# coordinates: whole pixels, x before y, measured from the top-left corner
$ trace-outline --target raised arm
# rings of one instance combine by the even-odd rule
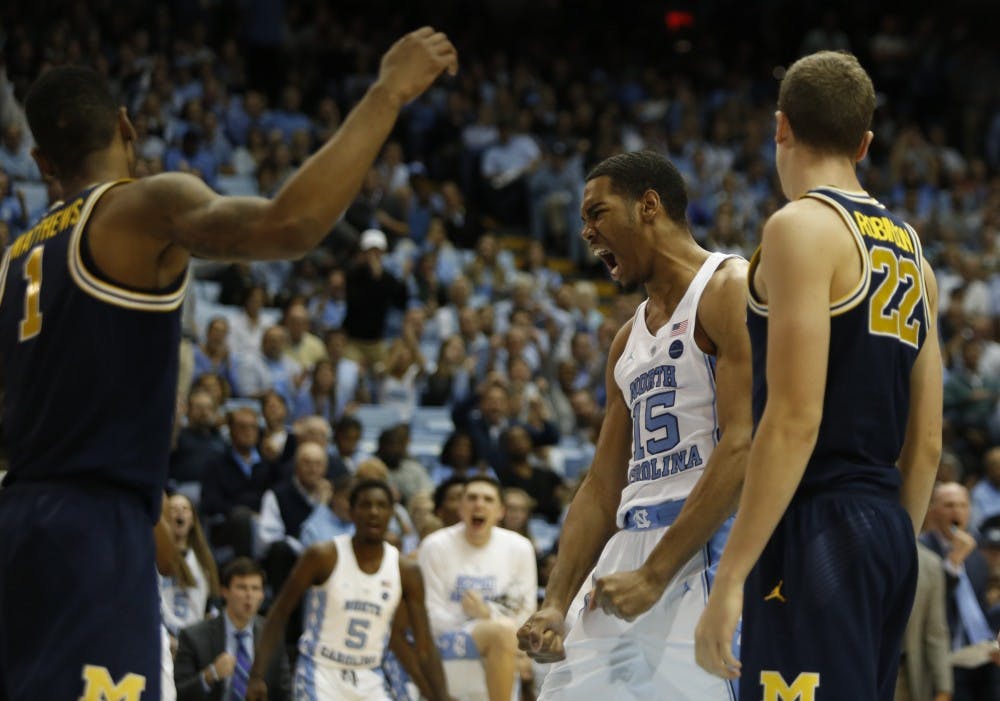
[[[616,512],[627,477],[627,466],[631,450],[631,420],[623,396],[614,379],[614,367],[622,353],[632,327],[630,321],[620,329],[611,346],[605,372],[607,395],[607,410],[598,441],[592,465],[571,504],[563,527],[557,561],[548,583],[544,600],[540,608],[518,631],[519,647],[541,663],[555,661],[564,658],[562,642],[565,616],[572,599],[606,543],[617,530]]]
[[[303,164],[273,199],[219,196],[195,176],[176,173],[161,174],[110,190],[95,213],[92,236],[127,248],[144,247],[147,254],[159,243],[163,277],[175,276],[186,267],[186,252],[207,258],[242,259],[291,258],[303,255],[322,240],[355,197],[368,170],[392,128],[403,105],[423,92],[443,70],[457,71],[457,54],[444,34],[425,27],[408,34],[394,44],[382,59],[379,77],[330,140]],[[107,253],[107,261],[100,259],[103,246],[93,245],[98,266],[115,268],[116,256]]]
[[[247,688],[246,701],[262,701],[267,698],[267,688],[264,680],[272,655],[283,639],[288,618],[293,610],[298,606],[305,592],[309,587],[321,584],[327,580],[333,571],[337,561],[337,550],[331,541],[308,548],[296,564],[279,593],[267,616],[260,638],[256,645],[253,664],[250,673]]]
[[[736,678],[739,664],[732,654],[731,641],[742,607],[742,589],[746,578],[788,506],[803,475],[818,434],[822,414],[830,335],[830,288],[833,277],[839,239],[821,224],[827,220],[817,218],[793,203],[770,218],[764,229],[759,273],[766,290],[769,307],[767,368],[768,400],[751,447],[739,509],[717,572],[715,586],[696,632],[696,655],[699,665],[718,676]]]
[[[601,578],[596,583],[592,606],[601,607],[608,613],[631,621],[654,605],[678,571],[711,537],[735,510],[744,476],[752,431],[751,389],[752,379],[750,342],[745,320],[746,316],[747,264],[742,261],[730,261],[712,278],[699,306],[698,321],[716,348],[716,406],[721,438],[673,526],[666,531],[643,565],[638,570],[616,573]]]
[[[422,695],[432,701],[448,701],[449,697],[440,655],[432,635],[424,601],[425,596],[423,579],[419,565],[400,559],[400,571],[406,615],[402,616],[402,610],[398,610],[394,619],[390,647],[419,688]],[[412,647],[405,637],[405,626],[396,624],[407,619],[415,640]]]
[[[915,533],[920,533],[929,503],[942,449],[942,427],[943,391],[942,364],[937,325],[937,288],[934,273],[924,260],[924,287],[928,303],[928,326],[926,338],[910,374],[910,407],[903,445],[898,463],[902,475],[901,502],[912,519]]]

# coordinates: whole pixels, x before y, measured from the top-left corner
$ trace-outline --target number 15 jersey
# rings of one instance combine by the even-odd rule
[[[902,447],[908,418],[911,370],[925,340],[931,315],[925,293],[921,247],[915,230],[868,195],[823,186],[803,195],[825,203],[840,215],[859,252],[862,265],[860,279],[850,292],[830,305],[830,340],[823,410],[817,441],[800,485],[799,492],[842,487],[866,489],[895,496],[902,480],[896,464]],[[754,297],[752,282],[759,258],[759,248],[751,260],[748,278],[750,285],[748,324],[753,354],[753,411],[755,426],[760,420],[766,403],[767,305]]]
[[[698,306],[707,283],[718,268],[730,256],[713,252],[699,269],[669,320],[653,335],[645,323],[646,299],[637,308],[626,345],[614,368],[614,376],[632,418],[632,453],[628,466],[627,484],[623,491],[617,515],[619,527],[624,527],[625,514],[633,507],[654,505],[665,501],[685,499],[699,478],[720,437],[716,412],[715,359],[701,350],[694,340]]]

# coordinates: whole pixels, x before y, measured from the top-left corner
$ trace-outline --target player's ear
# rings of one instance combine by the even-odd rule
[[[50,160],[36,146],[32,148],[31,155],[38,167],[44,179],[49,179],[58,180],[58,174],[57,170]]]
[[[647,189],[639,201],[639,210],[641,218],[645,221],[650,221],[655,217],[657,210],[661,208],[661,201],[658,193],[652,189]]]
[[[775,112],[776,125],[775,130],[775,143],[783,143],[793,136],[793,133],[789,122],[786,115],[780,110]]]
[[[129,143],[133,143],[137,141],[137,133],[134,126],[128,116],[126,107],[123,106],[119,108],[118,117],[118,125],[121,136],[124,142]]]
[[[865,132],[865,134],[859,147],[854,159],[855,162],[859,162],[865,158],[872,142],[873,142],[874,136],[873,132],[869,130]]]

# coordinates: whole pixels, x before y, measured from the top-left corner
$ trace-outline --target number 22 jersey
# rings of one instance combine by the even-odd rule
[[[910,394],[910,373],[926,337],[931,314],[924,289],[924,264],[917,232],[866,193],[849,192],[825,186],[810,191],[803,196],[823,202],[838,212],[858,249],[862,265],[859,282],[843,297],[830,304],[830,341],[823,411],[817,441],[800,485],[800,493],[820,488],[862,488],[889,495],[897,493],[902,479],[896,465],[905,436]],[[766,403],[767,305],[754,297],[752,282],[759,258],[759,248],[751,260],[748,324],[753,354],[753,411],[755,426],[760,420]]]

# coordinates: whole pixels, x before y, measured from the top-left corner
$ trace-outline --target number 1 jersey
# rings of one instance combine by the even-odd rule
[[[163,291],[131,290],[105,278],[93,263],[87,222],[105,191],[124,182],[95,186],[52,206],[32,228],[16,237],[0,262],[0,369],[4,388],[3,435],[10,454],[10,468],[4,484],[76,480],[90,484],[120,487],[141,496],[152,518],[159,512],[166,475],[177,388],[180,331],[180,308],[186,288],[186,275]]]
[[[840,215],[861,256],[860,280],[850,292],[830,305],[830,341],[823,410],[817,441],[800,485],[799,492],[823,488],[864,488],[892,495],[897,493],[902,479],[896,465],[902,446],[909,412],[910,372],[925,340],[931,314],[924,290],[923,261],[919,239],[911,227],[870,196],[824,186],[803,195],[829,205]],[[766,371],[768,306],[754,297],[752,283],[760,254],[758,249],[751,261],[748,278],[750,286],[748,322],[753,354],[753,409],[755,426],[761,419],[767,399]]]
[[[636,310],[631,331],[622,354],[614,367],[614,376],[632,418],[632,453],[628,466],[627,484],[623,491],[617,515],[619,527],[623,527],[626,512],[633,507],[654,505],[665,501],[685,499],[699,478],[720,437],[715,405],[715,359],[697,346],[695,339],[698,306],[707,283],[718,268],[730,256],[713,252],[700,268],[668,321],[653,335],[645,323],[646,299]]]

